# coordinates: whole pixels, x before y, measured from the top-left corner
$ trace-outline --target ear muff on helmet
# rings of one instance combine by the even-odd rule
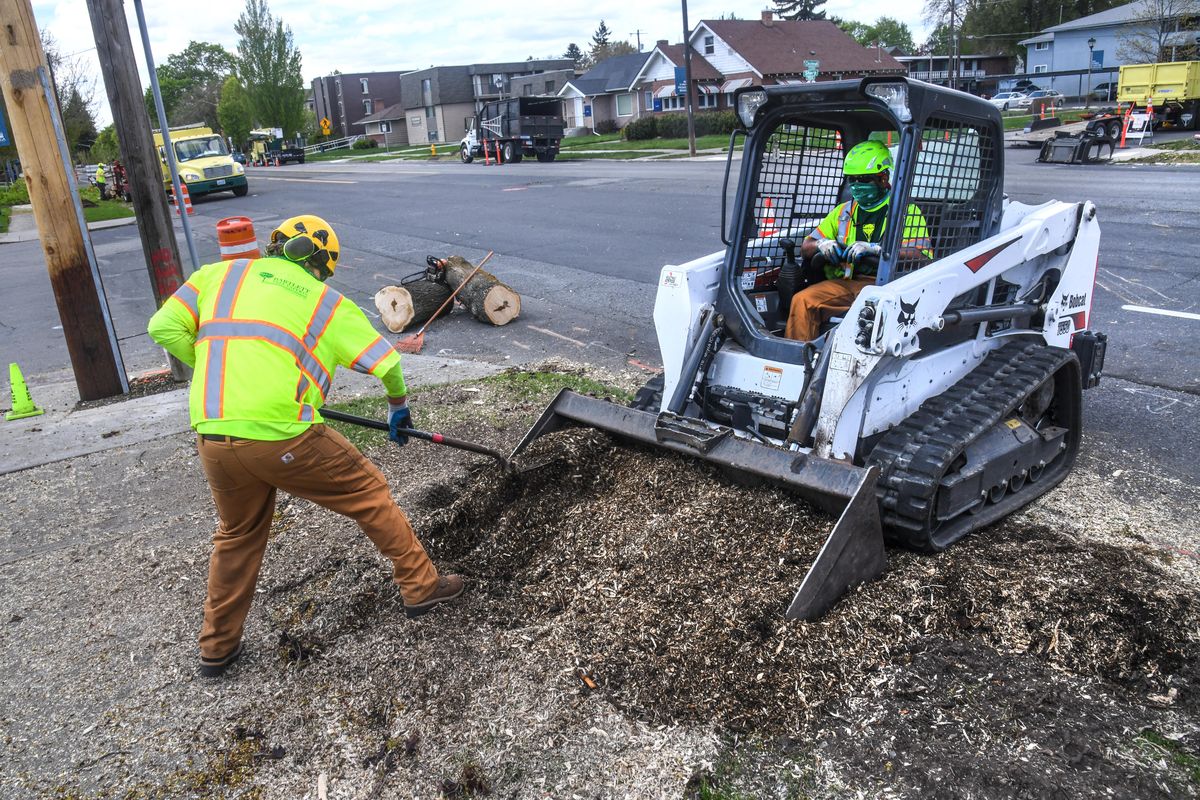
[[[313,215],[300,215],[284,221],[271,234],[269,252],[273,250],[294,262],[319,270],[323,280],[333,274],[339,255],[339,244],[336,234],[326,221]]]

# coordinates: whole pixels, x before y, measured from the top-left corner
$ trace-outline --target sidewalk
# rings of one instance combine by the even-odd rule
[[[77,409],[78,392],[74,381],[46,384],[28,383],[35,405],[45,409],[45,415],[10,421],[0,416],[0,475],[88,454],[132,446],[189,431],[188,396],[186,385],[177,390],[112,402],[101,406]],[[403,361],[406,381],[411,389],[480,378],[502,371],[506,367],[494,364],[433,356],[405,355]],[[376,378],[339,368],[329,400],[333,404],[364,396],[382,395],[382,386]],[[3,403],[7,409],[12,404],[10,393]]]
[[[0,244],[37,240],[39,236],[31,205],[12,205],[12,213],[7,233],[0,233]],[[131,216],[124,218],[88,223],[88,230],[98,230],[129,225],[136,223],[136,218]]]

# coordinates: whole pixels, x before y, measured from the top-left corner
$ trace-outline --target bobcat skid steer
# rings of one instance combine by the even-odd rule
[[[696,456],[744,477],[780,483],[839,519],[787,610],[788,619],[820,617],[847,589],[877,576],[885,566],[884,540],[932,553],[1024,506],[1060,482],[1071,469],[1080,442],[1082,389],[1099,382],[1107,338],[1088,329],[1100,237],[1092,202],[1022,205],[1003,196],[1003,132],[999,111],[978,97],[908,79],[870,77],[860,80],[742,89],[736,96],[737,111],[745,140],[734,209],[722,222],[726,250],[660,271],[654,316],[665,372],[645,387],[630,409],[563,390],[512,454],[515,458],[534,438],[565,426],[591,426],[620,438]],[[779,276],[797,270],[796,247],[838,203],[849,198],[841,164],[848,149],[870,137],[890,146],[895,166],[875,285],[867,286],[843,315],[825,321],[823,333],[810,343],[783,338],[788,308],[779,302]],[[922,215],[929,241],[919,258],[899,241],[913,207]]]

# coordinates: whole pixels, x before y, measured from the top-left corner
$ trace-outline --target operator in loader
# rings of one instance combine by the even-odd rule
[[[385,476],[339,433],[324,426],[319,411],[338,365],[380,378],[389,397],[391,440],[403,446],[411,418],[399,355],[374,329],[360,308],[323,282],[334,274],[339,254],[338,237],[320,217],[305,215],[288,219],[272,232],[266,258],[218,262],[201,268],[150,318],[148,334],[174,356],[195,369],[190,391],[190,418],[198,434],[197,447],[219,517],[209,568],[207,597],[199,640],[201,675],[216,678],[241,654],[244,622],[248,615],[273,516],[277,489],[311,501],[355,520],[384,556],[391,560],[407,616],[415,617],[463,593],[463,579],[457,575],[439,576],[406,517],[393,501]]]
[[[821,325],[831,317],[847,311],[864,288],[875,283],[882,238],[886,228],[891,192],[889,179],[894,160],[884,143],[868,139],[853,147],[845,157],[843,167],[852,199],[835,206],[801,245],[801,255],[808,264],[805,273],[822,274],[826,277],[797,292],[791,299],[785,337],[810,342],[819,335]],[[918,206],[908,204],[898,258],[921,262],[931,260],[930,242],[926,221]]]

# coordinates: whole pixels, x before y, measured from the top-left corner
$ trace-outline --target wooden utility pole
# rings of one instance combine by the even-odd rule
[[[161,163],[153,139],[137,68],[137,63],[122,0],[86,0],[106,90],[121,152],[126,168],[138,228],[157,306],[161,306],[183,283],[178,247],[163,182]],[[170,356],[172,375],[180,381],[190,378],[190,369]]]
[[[102,287],[78,197],[64,133],[51,78],[29,0],[0,0],[0,82],[30,197],[65,338],[81,400],[92,400],[122,394],[129,389],[107,305],[100,295]]]

